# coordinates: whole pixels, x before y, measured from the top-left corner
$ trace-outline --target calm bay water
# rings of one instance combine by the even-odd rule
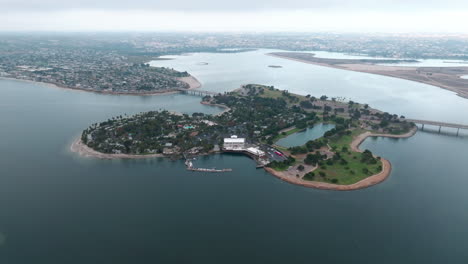
[[[204,84],[202,89],[219,92],[230,91],[237,88],[246,83],[258,83],[268,85],[273,85],[277,88],[300,94],[309,94],[317,96],[326,95],[330,97],[342,97],[359,102],[366,103],[373,107],[396,114],[418,119],[438,120],[452,122],[468,122],[466,115],[468,111],[468,104],[466,100],[457,96],[452,92],[435,87],[405,80],[369,74],[322,67],[268,56],[264,55],[275,50],[256,50],[258,51],[232,54],[196,53],[192,55],[170,56],[176,60],[152,61],[151,65],[170,67],[179,70],[187,70],[199,79]],[[280,65],[284,68],[270,68],[269,65]],[[202,61],[209,65],[201,65]]]
[[[336,127],[332,124],[328,124],[320,123],[322,124],[317,124],[312,127],[308,128],[304,131],[298,132],[281,139],[275,143],[277,144],[277,145],[285,147],[291,147],[304,145],[307,141],[318,139],[324,135],[324,133]]]
[[[426,130],[409,139],[369,139],[362,146],[389,159],[394,166],[391,177],[383,183],[368,189],[350,192],[321,191],[287,184],[256,168],[248,157],[234,155],[218,155],[199,158],[197,166],[233,168],[233,172],[222,174],[202,174],[185,171],[183,162],[160,159],[130,160],[101,160],[80,157],[68,151],[70,143],[89,125],[113,116],[163,108],[188,113],[194,112],[217,113],[219,109],[200,105],[198,97],[175,95],[151,97],[101,95],[57,89],[29,83],[2,80],[0,86],[0,263],[12,264],[99,263],[400,263],[466,263],[468,259],[468,212],[467,171],[465,165],[467,161],[468,137],[452,137],[453,130],[441,135]],[[176,60],[159,62],[178,69],[190,71],[204,83],[207,90],[227,91],[247,82],[266,83],[301,94],[344,96],[388,111],[418,118],[467,122],[468,102],[445,90],[406,81],[372,75],[346,72],[276,59],[257,52],[236,54],[198,54],[180,57]],[[269,64],[284,65],[282,69],[267,68]],[[205,67],[197,62],[209,62]]]

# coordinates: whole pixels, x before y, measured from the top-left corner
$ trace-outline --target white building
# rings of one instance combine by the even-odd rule
[[[246,151],[256,156],[260,157],[265,156],[265,152],[257,148],[253,147],[250,147],[246,149]]]
[[[229,150],[237,150],[244,149],[245,145],[245,138],[239,138],[235,135],[234,135],[229,138],[224,138],[224,143],[223,145],[224,149]]]

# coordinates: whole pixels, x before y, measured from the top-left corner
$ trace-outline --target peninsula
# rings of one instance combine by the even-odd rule
[[[116,94],[129,94],[144,95],[165,93],[183,89],[197,88],[202,85],[192,76],[186,72],[180,72],[173,69],[161,67],[152,67],[145,62],[153,58],[141,55],[131,55],[110,49],[93,46],[77,49],[72,48],[67,45],[57,45],[47,44],[40,48],[20,45],[13,48],[0,45],[0,78],[16,79],[51,84],[59,87],[99,93]]]
[[[293,60],[306,63],[346,70],[375,74],[404,79],[427,84],[455,92],[460,96],[464,98],[468,98],[468,79],[461,78],[468,74],[468,67],[414,67],[398,66],[398,63],[417,62],[416,60],[378,59],[342,59],[320,58],[311,53],[281,52],[268,53],[268,55],[281,58]],[[396,64],[390,66],[380,64]]]
[[[416,126],[401,117],[373,109],[367,105],[351,102],[342,102],[324,95],[318,98],[309,95],[303,96],[278,90],[273,87],[253,84],[249,84],[229,93],[203,97],[202,103],[226,107],[225,111],[218,115],[206,115],[202,113],[195,113],[191,115],[174,113],[166,111],[154,111],[142,113],[132,116],[118,116],[103,122],[94,124],[84,130],[80,139],[73,143],[71,150],[86,155],[101,158],[124,158],[169,157],[176,159],[222,152],[235,152],[247,154],[256,161],[258,167],[264,167],[266,171],[287,182],[313,188],[340,190],[350,190],[368,187],[385,180],[390,175],[391,167],[389,162],[367,150],[362,151],[357,148],[363,140],[370,136],[408,137],[416,133]],[[332,123],[336,127],[328,131],[319,139],[311,140],[300,146],[285,148],[274,144],[280,139],[320,123]]]

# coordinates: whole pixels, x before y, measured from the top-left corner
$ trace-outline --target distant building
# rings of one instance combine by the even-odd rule
[[[229,150],[236,150],[245,148],[245,138],[239,138],[235,135],[234,135],[229,138],[224,138],[224,143],[223,145],[224,149]]]

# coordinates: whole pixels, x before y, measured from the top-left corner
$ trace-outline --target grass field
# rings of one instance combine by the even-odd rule
[[[324,182],[345,185],[353,184],[372,175],[379,173],[382,169],[382,163],[379,158],[375,164],[369,164],[362,161],[363,153],[351,151],[350,145],[354,137],[366,131],[359,129],[353,129],[351,135],[337,136],[330,138],[329,144],[333,152],[337,153],[341,156],[341,160],[332,160],[323,161],[317,170],[313,171],[315,176],[309,174],[304,177],[305,180]],[[283,92],[278,90],[271,90],[266,88],[258,95],[265,98],[284,98],[290,107],[304,100],[310,100],[305,96],[293,94],[283,94]],[[273,139],[273,142],[276,142],[282,138],[283,138],[302,130],[295,128],[288,131],[284,134],[280,134]],[[360,104],[355,104],[351,107],[356,108],[360,107]],[[284,151],[286,148],[275,146],[280,150]],[[285,170],[288,168],[275,168],[279,171]],[[318,116],[322,118],[320,110],[318,111]]]
[[[353,131],[351,135],[347,135],[331,139],[329,144],[332,149],[341,154],[341,157],[348,163],[344,164],[339,161],[334,161],[331,163],[328,161],[323,162],[323,166],[320,166],[315,172],[315,177],[311,178],[309,177],[305,180],[309,180],[347,185],[355,183],[370,176],[381,172],[382,167],[382,163],[378,158],[376,164],[369,164],[361,162],[362,153],[350,151],[350,145],[354,137],[364,132],[365,131],[357,129]],[[325,174],[325,177],[320,176],[321,172]],[[344,146],[348,151],[342,151]],[[332,182],[334,178],[336,182]]]

